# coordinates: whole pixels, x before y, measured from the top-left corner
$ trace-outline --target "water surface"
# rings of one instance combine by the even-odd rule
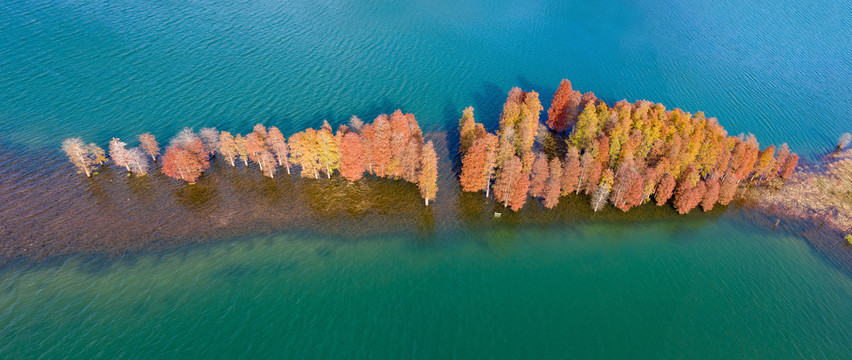
[[[852,115],[852,9],[847,1],[575,1],[394,1],[165,1],[88,1],[0,0],[0,188],[0,234],[6,247],[42,241],[73,244],[92,239],[151,242],[161,227],[145,228],[145,199],[165,199],[177,217],[160,224],[208,216],[210,208],[165,179],[107,185],[76,176],[57,150],[62,139],[76,135],[105,146],[112,136],[128,139],[149,130],[163,141],[184,127],[211,126],[242,133],[258,122],[292,132],[327,120],[340,125],[353,114],[369,119],[398,108],[415,114],[425,131],[453,132],[463,107],[475,106],[477,119],[493,129],[506,93],[513,85],[540,92],[546,104],[562,77],[608,101],[645,99],[716,117],[733,134],[752,131],[764,145],[786,143],[812,161],[849,128]],[[476,215],[473,226],[452,184],[441,188],[432,227],[419,209],[402,211],[428,226],[355,238],[322,232],[291,232],[264,225],[264,236],[244,232],[174,249],[103,255],[82,254],[6,265],[0,276],[0,358],[202,358],[219,357],[352,358],[842,358],[852,352],[852,279],[800,238],[718,214],[642,221],[544,221],[518,226],[510,216],[499,221]],[[286,178],[265,186],[255,179],[232,182],[269,210],[308,195],[287,196]],[[109,237],[116,225],[96,225],[117,213],[132,217],[134,236]],[[71,227],[62,219],[68,212],[91,217],[89,226]],[[118,182],[117,171],[98,180]],[[452,146],[442,146],[447,163]]]

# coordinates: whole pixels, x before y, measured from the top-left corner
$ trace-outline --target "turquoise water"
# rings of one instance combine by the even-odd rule
[[[452,131],[463,107],[474,105],[478,119],[493,127],[506,93],[513,85],[540,92],[547,103],[560,79],[569,78],[580,91],[593,91],[606,101],[647,99],[717,117],[731,133],[753,132],[763,144],[785,142],[811,160],[831,146],[839,133],[852,130],[852,7],[845,1],[736,2],[732,1],[511,2],[507,1],[358,2],[220,1],[173,2],[0,0],[0,143],[52,164],[61,159],[57,149],[63,137],[78,136],[105,145],[112,136],[127,138],[148,130],[164,140],[185,126],[212,126],[244,133],[256,122],[279,126],[286,133],[323,122],[344,123],[353,113],[367,119],[398,108],[414,113],[426,131]],[[34,265],[12,264],[0,273],[0,358],[169,358],[173,357],[400,358],[845,358],[852,352],[852,280],[798,238],[733,221],[725,216],[677,222],[574,224],[568,226],[471,228],[453,223],[428,236],[377,237],[356,240],[278,233],[114,258],[76,256]],[[444,188],[444,202],[455,194]]]

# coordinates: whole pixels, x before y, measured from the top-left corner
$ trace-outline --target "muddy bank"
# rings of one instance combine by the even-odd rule
[[[610,206],[599,212],[592,212],[587,195],[563,196],[555,209],[547,209],[533,198],[520,212],[511,212],[479,193],[460,193],[445,134],[429,134],[428,139],[435,141],[440,161],[437,200],[426,208],[415,184],[368,177],[352,184],[337,176],[330,179],[304,179],[282,172],[273,179],[265,178],[257,168],[232,167],[218,158],[195,185],[188,185],[156,173],[143,177],[128,177],[123,169],[110,165],[91,179],[75,173],[74,169],[57,151],[49,149],[30,151],[4,146],[0,151],[0,262],[39,260],[73,254],[100,254],[115,255],[131,252],[173,248],[193,243],[216,241],[243,235],[288,231],[332,236],[343,241],[356,241],[361,238],[396,234],[418,238],[433,238],[439,232],[461,230],[469,233],[492,227],[559,226],[589,222],[635,223],[654,221],[671,221],[687,228],[712,217],[740,212],[719,206],[709,213],[696,211],[681,216],[669,205],[659,207],[649,203],[625,213]]]

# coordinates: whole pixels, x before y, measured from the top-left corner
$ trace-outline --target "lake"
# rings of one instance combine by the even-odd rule
[[[546,108],[560,80],[568,77],[578,91],[592,91],[608,102],[645,99],[716,118],[732,134],[754,132],[762,146],[786,142],[807,161],[815,161],[832,147],[839,133],[852,131],[852,10],[848,2],[622,1],[599,2],[501,1],[362,1],[352,5],[334,1],[186,1],[182,2],[2,0],[0,8],[0,184],[14,190],[0,196],[0,236],[11,238],[6,226],[17,230],[57,206],[9,208],[9,199],[41,204],[99,190],[69,168],[58,147],[64,137],[79,136],[105,146],[112,136],[128,139],[149,130],[163,142],[182,128],[210,126],[244,134],[256,123],[278,126],[286,134],[327,121],[342,125],[354,114],[366,120],[398,108],[415,114],[425,132],[454,132],[463,107],[475,106],[477,120],[494,130],[506,94],[513,85],[540,92]],[[852,277],[799,237],[740,219],[736,212],[630,221],[587,220],[518,225],[509,217],[471,222],[458,217],[463,199],[456,190],[443,185],[434,207],[444,210],[426,228],[353,237],[324,232],[272,229],[158,250],[110,254],[85,254],[11,263],[0,269],[0,351],[1,358],[562,358],[846,358],[852,351]],[[88,237],[86,228],[69,231],[69,242]],[[185,202],[181,217],[204,212]]]

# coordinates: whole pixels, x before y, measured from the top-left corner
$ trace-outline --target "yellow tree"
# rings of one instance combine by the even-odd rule
[[[422,150],[421,169],[418,179],[418,185],[421,195],[425,201],[425,205],[429,205],[429,200],[434,200],[438,189],[437,184],[437,156],[432,141],[428,141]]]

